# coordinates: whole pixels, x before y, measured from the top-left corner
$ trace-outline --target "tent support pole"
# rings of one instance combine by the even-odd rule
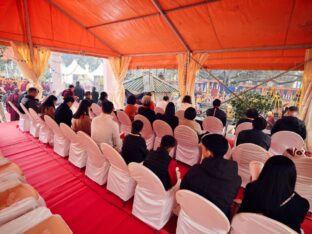
[[[32,64],[34,61],[34,54],[32,38],[30,23],[28,7],[28,3],[27,0],[22,0],[22,4],[24,9],[24,14],[25,24],[27,40],[30,52],[30,56]]]

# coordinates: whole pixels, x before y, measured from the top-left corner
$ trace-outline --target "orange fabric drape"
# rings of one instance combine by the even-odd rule
[[[131,57],[126,56],[123,56],[119,57],[113,57],[109,58],[109,61],[115,78],[116,88],[114,92],[113,101],[118,109],[123,108],[124,106],[125,91],[124,87],[123,82],[128,70],[131,59]]]
[[[179,54],[177,55],[178,69],[178,86],[180,94],[181,97],[185,96],[186,92],[186,88],[185,73],[187,58],[187,54]]]

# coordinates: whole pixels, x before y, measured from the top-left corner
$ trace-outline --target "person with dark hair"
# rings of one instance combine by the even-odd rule
[[[243,118],[239,119],[236,125],[236,127],[240,124],[246,122],[251,122],[256,118],[260,115],[259,114],[258,111],[254,108],[249,108],[246,112],[246,118]]]
[[[85,99],[81,101],[77,110],[73,116],[73,123],[72,127],[75,132],[82,131],[89,135],[90,137],[91,133],[91,120],[89,116],[89,109],[91,105],[91,103],[89,100]]]
[[[151,92],[147,92],[147,94],[146,92],[144,96],[146,96],[150,97],[150,107],[149,105],[150,110],[154,111],[155,107],[155,105],[152,99],[152,93]]]
[[[90,102],[92,104],[93,103],[92,96],[90,91],[86,91],[85,94],[85,99],[83,100],[86,100]]]
[[[11,121],[15,121],[19,120],[19,115],[9,104],[10,101],[15,107],[18,107],[19,103],[18,104],[19,96],[19,89],[16,88],[13,93],[9,95],[6,101],[6,108],[8,112],[10,115],[10,119]]]
[[[75,94],[74,96],[74,89],[75,89],[74,85],[69,85],[69,88],[64,90],[62,93],[63,98],[70,97],[74,98]]]
[[[297,107],[293,106],[290,106],[284,116],[280,119],[276,121],[271,130],[271,133],[272,135],[277,132],[282,131],[289,131],[294,132],[298,134],[305,140],[307,135],[306,127],[304,122],[298,118],[299,109]]]
[[[96,87],[92,87],[92,99],[93,103],[98,103],[99,97],[99,92],[96,91]]]
[[[226,113],[222,110],[218,108],[221,106],[221,100],[217,99],[216,98],[213,102],[213,108],[211,108],[206,111],[206,115],[209,116],[213,116],[219,119],[220,119],[223,124],[224,127],[226,125],[227,117]]]
[[[169,101],[169,97],[168,96],[164,96],[162,100],[158,102],[157,103],[156,107],[158,107],[165,111],[166,108]]]
[[[55,120],[57,124],[63,123],[71,127],[72,123],[72,119],[73,115],[72,110],[70,109],[74,102],[74,98],[72,97],[65,97],[63,103],[56,109],[55,114]]]
[[[195,108],[191,107],[190,107],[186,109],[184,113],[184,119],[180,121],[180,125],[184,125],[189,127],[195,131],[198,135],[202,135],[204,133],[200,125],[195,119],[197,114]]]
[[[152,125],[155,119],[156,119],[156,115],[154,111],[150,109],[151,97],[147,95],[145,95],[142,99],[142,108],[141,106],[138,110],[138,114],[145,116],[151,123]]]
[[[74,95],[78,97],[80,102],[82,99],[83,101],[85,91],[84,90],[80,85],[80,82],[78,81],[77,80],[76,85],[74,89]]]
[[[248,184],[245,189],[244,197],[240,208],[239,212],[243,212],[258,213],[280,222],[290,227],[298,233],[301,233],[300,226],[303,222],[307,213],[309,210],[309,202],[304,198],[295,192],[295,187],[297,176],[295,165],[292,160],[284,156],[279,155],[268,158],[257,180]]]
[[[53,119],[55,118],[55,106],[57,101],[57,97],[53,95],[50,95],[41,105],[40,107],[41,117],[44,118],[44,115],[48,115],[49,116]]]
[[[140,163],[145,159],[148,152],[145,140],[140,134],[143,128],[143,122],[139,120],[136,120],[132,122],[132,128],[131,133],[128,134],[124,139],[121,154],[127,164],[134,162]]]
[[[178,117],[175,116],[175,106],[173,102],[169,102],[166,107],[165,111],[163,115],[159,114],[157,114],[157,118],[164,121],[169,124],[173,131],[179,124],[179,120]]]
[[[230,218],[231,205],[240,187],[242,181],[238,173],[238,167],[237,162],[229,160],[223,158],[228,149],[228,142],[225,137],[219,134],[210,134],[204,136],[201,143],[202,153],[202,159],[201,163],[195,165],[190,168],[182,180],[180,187],[180,189],[187,189],[202,196],[214,204],[229,218]]]
[[[100,97],[98,103],[99,106],[102,106],[103,103],[108,102],[108,94],[107,93],[103,91],[103,92],[100,93]]]
[[[114,121],[112,117],[112,113],[114,109],[114,106],[112,102],[108,101],[102,103],[102,113],[98,116],[93,119],[91,125],[91,137],[97,144],[99,147],[102,143],[106,143],[110,145],[118,151],[119,151],[120,153],[122,144],[121,141],[119,134],[119,128],[118,124]]]
[[[33,87],[32,87],[28,89],[27,94],[21,101],[21,102],[26,108],[27,109],[32,108],[35,112],[40,113],[40,107],[39,109],[40,104],[38,99],[36,99],[36,95],[37,96],[39,92],[37,88]],[[22,108],[19,105],[19,109],[21,113],[25,114]]]
[[[139,109],[135,106],[136,102],[136,97],[134,95],[130,95],[127,100],[127,107],[126,105],[124,112],[125,110],[125,112],[129,117],[132,122],[134,120],[134,116],[135,116],[138,110]]]
[[[266,120],[262,117],[258,117],[254,119],[252,123],[253,129],[241,131],[238,135],[236,143],[236,147],[237,146],[244,143],[251,143],[259,146],[265,149],[265,150],[269,150],[271,143],[271,137],[262,131],[266,128],[267,124]]]
[[[187,95],[185,95],[182,100],[179,110],[183,110],[184,111],[190,107],[193,107],[192,103],[191,96]]]
[[[177,164],[175,160],[169,155],[170,151],[176,146],[176,140],[172,135],[164,135],[161,140],[160,147],[155,151],[150,151],[143,163],[143,165],[152,171],[160,180],[164,186],[165,190],[168,190],[177,183],[178,179],[180,179],[180,174],[176,171]]]

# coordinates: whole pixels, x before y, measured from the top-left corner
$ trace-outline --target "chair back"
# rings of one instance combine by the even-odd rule
[[[30,116],[31,114],[32,119],[36,122],[35,123],[42,125],[40,126],[44,126],[46,125],[45,123],[40,117],[37,112],[36,112],[31,108],[28,109]]]
[[[282,155],[285,151],[285,150],[289,148],[294,148],[292,147],[299,149],[305,148],[305,144],[304,141],[301,136],[296,133],[289,131],[280,131],[273,134],[271,140],[271,145],[270,152],[274,155],[278,155],[276,154]]]
[[[30,120],[34,121],[27,108],[21,103],[19,104],[22,109],[27,116],[28,116]]]
[[[46,115],[44,117],[45,122],[48,126],[53,132],[56,135],[60,136],[65,137],[65,136],[61,130],[59,126],[50,116]]]
[[[250,182],[250,175],[249,166],[250,162],[254,161],[258,161],[264,163],[268,159],[269,155],[268,151],[257,145],[249,143],[244,143],[246,144],[241,144],[236,147],[232,150],[232,159],[238,163],[238,174],[241,176],[242,180],[242,187],[243,187],[247,186],[245,185]]]
[[[263,162],[255,161],[251,161],[249,164],[249,169],[251,177],[251,181],[253,181],[257,180],[263,168],[264,164]]]
[[[118,119],[116,114],[114,113],[116,112],[112,112],[111,116],[112,114],[112,118],[119,126],[120,124],[120,123]]]
[[[128,115],[123,111],[118,110],[117,112],[117,116],[118,120],[120,123],[120,128],[121,132],[125,132],[126,134],[131,132],[131,130],[132,124],[130,119]]]
[[[16,113],[19,113],[17,114],[21,117],[23,115],[14,104],[10,101],[8,101],[9,104]]]
[[[145,116],[141,115],[136,115],[134,118],[134,120],[140,120],[142,121],[144,126],[143,127],[141,134],[142,134],[143,138],[148,139],[152,136],[154,135],[153,129],[151,124],[150,122]]]
[[[236,215],[235,215],[232,221],[230,234],[235,234],[260,233],[267,234],[274,233],[293,234],[297,233],[292,229],[285,225],[275,220],[274,220],[262,215],[254,213],[240,213]]]
[[[101,114],[102,113],[102,109],[101,108],[98,104],[94,103],[92,103],[91,108],[93,113],[97,116]]]
[[[160,120],[155,120],[153,123],[153,128],[156,135],[154,146],[154,150],[155,150],[160,146],[161,138],[166,135],[170,135],[173,136],[173,131],[169,124],[164,121]]]
[[[252,123],[250,122],[244,122],[240,124],[239,124],[236,129],[235,132],[235,136],[237,137],[241,131],[248,130],[252,129],[253,127],[252,128]]]
[[[126,163],[122,157],[113,147],[106,143],[102,143],[101,145],[101,149],[104,156],[107,158],[111,165],[112,166],[118,169],[127,173],[129,173],[128,167]]]
[[[208,132],[211,133],[223,133],[223,128],[224,130],[223,124],[221,120],[213,116],[207,116],[203,121],[203,129]]]
[[[180,121],[183,120],[184,120],[184,112],[186,111],[182,110],[178,110],[175,114],[176,116],[176,118],[177,116]]]
[[[181,206],[181,210],[186,216],[186,217],[195,223],[211,231],[210,233],[228,233],[230,229],[230,223],[228,219],[220,209],[211,202],[203,197],[195,193],[188,190],[180,190],[176,193],[176,197],[177,203]],[[206,218],[209,217],[209,219]]]
[[[145,189],[148,192],[155,195],[164,195],[167,193],[166,192],[162,183],[158,177],[150,170],[142,164],[136,163],[133,162],[128,165],[131,177],[137,182],[138,186]]]
[[[164,114],[165,111],[160,107],[155,107],[155,110],[154,110],[156,114]]]
[[[65,137],[69,140],[74,143],[79,143],[80,141],[78,135],[74,132],[72,128],[71,128],[67,125],[63,123],[60,123],[60,128]]]

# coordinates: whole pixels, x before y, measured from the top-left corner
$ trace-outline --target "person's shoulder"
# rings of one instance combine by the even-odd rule
[[[295,195],[294,200],[299,204],[300,204],[301,207],[307,211],[308,211],[310,207],[309,202],[306,198],[304,198],[297,193],[295,193]]]

